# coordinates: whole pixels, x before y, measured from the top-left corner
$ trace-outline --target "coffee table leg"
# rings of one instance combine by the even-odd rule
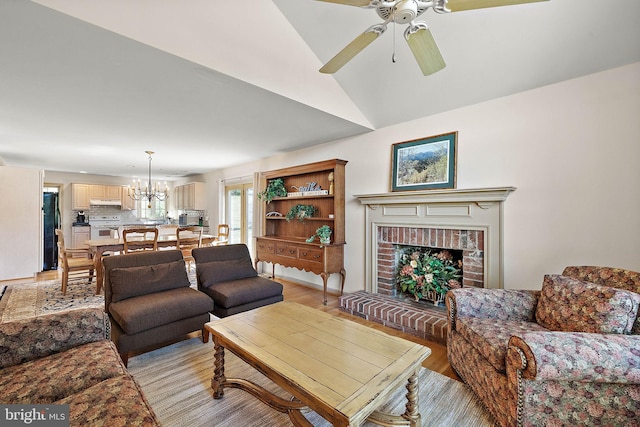
[[[221,399],[224,394],[223,384],[226,380],[224,373],[224,347],[218,343],[219,342],[214,338],[214,376],[211,382],[211,386],[213,390],[213,395],[214,399]]]
[[[418,401],[418,375],[416,371],[408,380],[407,387],[407,398],[406,411],[403,417],[409,421],[411,427],[421,427],[421,416],[419,412]]]

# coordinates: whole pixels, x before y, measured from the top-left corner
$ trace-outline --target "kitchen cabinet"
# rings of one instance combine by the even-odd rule
[[[72,184],[72,210],[89,210],[90,206],[90,199],[89,184]]]
[[[323,281],[325,305],[327,300],[327,280],[332,273],[341,274],[341,293],[344,287],[345,276],[344,261],[345,229],[345,166],[347,161],[336,159],[324,161],[261,173],[260,191],[264,190],[271,179],[282,178],[288,192],[287,197],[276,197],[269,204],[265,204],[262,219],[262,235],[256,238],[256,267],[262,261],[295,268],[320,275]],[[316,209],[314,214],[301,220],[296,218],[287,220],[286,216],[293,207],[300,205],[311,205]],[[305,240],[314,235],[321,225],[328,225],[332,229],[331,244],[320,244],[317,237],[311,244]]]
[[[136,208],[135,203],[136,201],[130,197],[128,192],[129,186],[123,186],[121,189],[121,210],[135,210]]]
[[[89,185],[89,195],[90,199],[104,200],[105,198],[105,186],[103,185],[99,185],[91,184],[93,185]]]
[[[121,186],[115,185],[102,185],[91,184],[89,187],[89,193],[90,199],[99,200],[107,200],[111,201],[115,200],[120,201],[121,197]]]
[[[72,226],[72,248],[89,248],[84,242],[90,239],[90,232],[91,226]]]
[[[205,210],[205,183],[199,182],[195,182],[174,187],[174,194],[175,200],[174,205],[176,210]]]
[[[105,199],[108,200],[121,200],[122,191],[122,187],[118,185],[106,185],[104,190],[105,194]]]

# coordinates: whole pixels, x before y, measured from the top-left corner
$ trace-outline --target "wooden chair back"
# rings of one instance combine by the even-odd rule
[[[89,249],[83,248],[67,248],[64,241],[64,235],[61,229],[56,229],[55,232],[57,239],[58,252],[59,262],[58,266],[62,271],[62,292],[65,296],[70,274],[76,274],[88,272],[89,276],[88,281],[89,285],[93,279],[94,270],[95,268],[91,253]]]
[[[227,224],[219,224],[218,226],[217,237],[216,245],[221,245],[228,244],[229,240],[229,225]]]
[[[152,228],[146,228],[143,227],[139,228],[127,228],[122,231],[123,247],[123,253],[129,253],[144,250],[148,250],[157,251],[158,249],[157,243],[158,237],[158,229],[154,227]]]
[[[194,261],[191,250],[202,247],[202,240],[203,228],[199,226],[185,226],[183,227],[178,227],[176,231],[177,247],[182,253],[185,261],[190,269],[191,265]]]

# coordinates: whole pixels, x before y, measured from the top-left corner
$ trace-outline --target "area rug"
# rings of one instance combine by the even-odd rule
[[[93,307],[104,307],[104,296],[95,294],[95,281],[87,285],[87,278],[69,281],[66,294],[62,294],[60,280],[55,280],[24,284],[8,285],[0,301],[0,323],[47,314],[55,311]]]
[[[128,368],[141,385],[144,392],[162,424],[167,427],[182,426],[194,427],[203,426],[232,427],[263,427],[292,426],[288,416],[269,407],[244,391],[237,389],[225,389],[224,399],[213,400],[210,384],[213,373],[213,346],[211,342],[204,344],[196,337],[154,351],[130,358]],[[434,426],[494,427],[493,421],[466,385],[429,370],[423,368],[420,374],[419,403],[423,427]],[[289,398],[286,393],[256,370],[227,351],[225,355],[225,372],[228,377],[241,377],[252,381],[284,398]],[[406,389],[401,388],[382,409],[392,414],[403,414],[406,402]],[[313,426],[321,427],[330,426],[328,422],[314,412],[309,412],[305,415]],[[374,425],[368,422],[362,425],[369,427]]]
[[[86,308],[104,307],[104,291],[97,295],[95,294],[96,286],[95,278],[89,285],[86,278],[69,279],[66,295],[62,294],[60,280],[54,280],[22,284],[8,285],[0,295],[0,323],[47,314],[56,311]],[[192,288],[196,286],[195,273],[189,273],[189,278]]]

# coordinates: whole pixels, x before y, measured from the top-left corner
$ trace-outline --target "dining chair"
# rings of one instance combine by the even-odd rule
[[[202,246],[202,238],[203,228],[199,226],[185,226],[183,227],[178,227],[176,231],[176,237],[177,241],[176,246],[182,252],[188,271],[191,271],[191,264],[196,262],[195,261],[192,255],[192,249],[199,248]]]
[[[79,276],[83,273],[88,272],[89,276],[88,284],[92,283],[95,267],[93,258],[89,249],[83,248],[66,248],[64,240],[64,235],[61,229],[56,229],[55,233],[57,237],[58,254],[59,262],[59,268],[62,269],[62,292],[65,296],[70,274]]]
[[[219,224],[218,226],[217,237],[217,241],[213,244],[218,245],[225,245],[229,243],[229,225],[227,224]]]
[[[161,239],[165,236],[177,236],[178,225],[172,224],[161,224],[157,226],[159,239]],[[174,250],[178,249],[178,245],[172,246],[167,246],[159,247],[158,250]]]
[[[148,250],[157,251],[158,229],[154,227],[152,228],[146,228],[127,228],[122,231],[123,251],[125,254],[133,252]]]

